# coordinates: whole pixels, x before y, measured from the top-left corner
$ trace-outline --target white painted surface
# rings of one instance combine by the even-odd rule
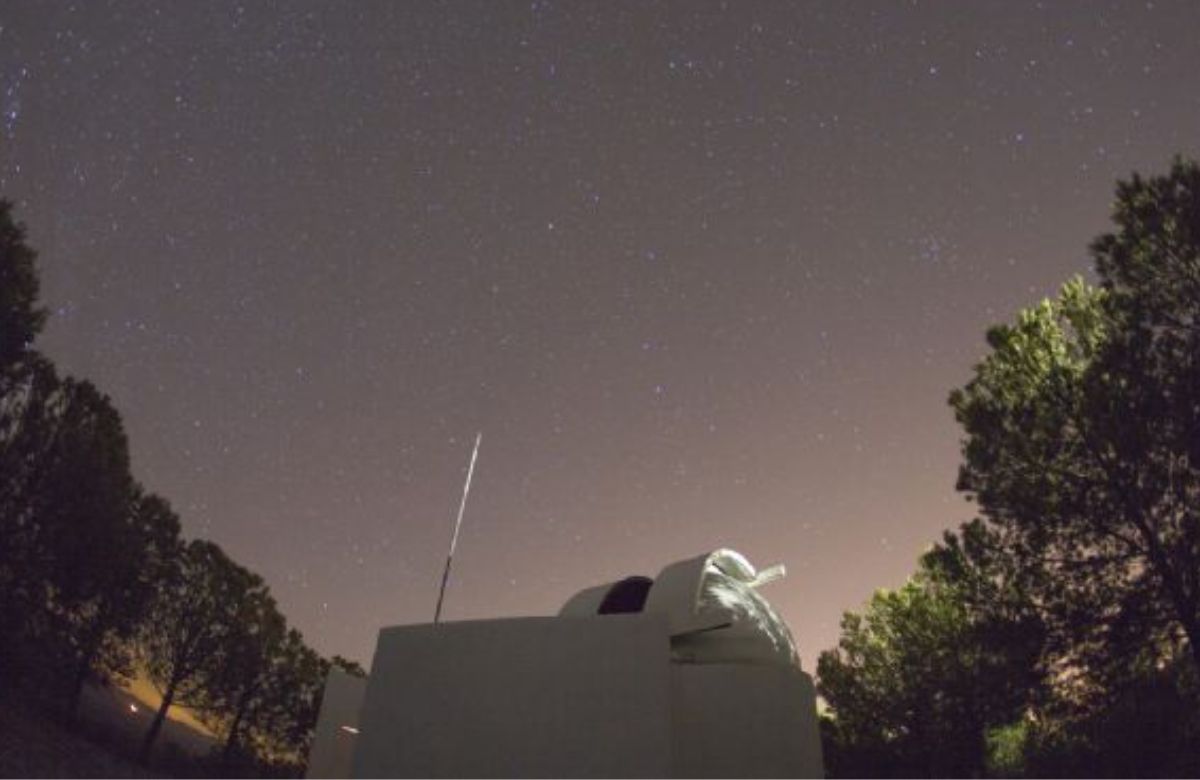
[[[792,635],[786,624],[756,588],[783,578],[787,572],[781,564],[759,572],[742,554],[723,548],[665,566],[652,581],[642,611],[665,616],[673,641],[672,650],[674,659],[684,663],[761,663],[799,666],[799,658]],[[596,616],[606,595],[618,582],[582,590],[567,601],[559,612],[560,617]]]
[[[789,629],[755,588],[783,572],[759,572],[736,551],[721,550],[666,566],[653,582],[642,613],[596,615],[611,585],[589,588],[570,599],[557,617],[477,621],[393,627],[381,631],[358,723],[351,774],[357,777],[822,777],[823,769],[813,681],[801,671]],[[346,768],[344,752],[333,751],[330,765]],[[318,740],[329,735],[323,710]],[[330,706],[343,700],[336,690]]]
[[[353,758],[357,739],[356,735],[359,725],[359,714],[367,686],[367,680],[346,673],[333,667],[327,677],[319,716],[309,757],[307,778],[342,778],[351,776]]]
[[[607,583],[603,585],[590,587],[576,594],[560,609],[559,616],[574,618],[596,616],[606,594],[617,583]]]
[[[823,765],[813,682],[809,676],[794,667],[740,664],[673,664],[670,669],[672,696],[672,777],[823,777]]]
[[[353,774],[358,777],[661,777],[670,774],[670,723],[669,642],[664,619],[658,616],[613,615],[600,618],[526,618],[395,627],[381,631],[362,714]]]

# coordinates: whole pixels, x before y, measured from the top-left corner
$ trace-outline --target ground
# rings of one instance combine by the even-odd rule
[[[18,705],[6,702],[0,704],[0,777],[99,777],[132,778],[154,776],[135,764],[117,757],[111,750],[101,746],[80,735],[68,731],[40,714],[22,712]]]
[[[196,756],[205,754],[214,744],[211,736],[176,719],[169,719],[165,724],[156,749],[157,760],[151,769],[142,768],[132,759],[154,713],[152,707],[129,691],[112,686],[95,686],[86,691],[81,703],[79,728],[69,729],[45,714],[14,699],[0,696],[0,777],[103,777],[126,778],[157,777],[172,773],[169,763],[181,753]],[[145,695],[145,691],[135,688],[136,693]]]

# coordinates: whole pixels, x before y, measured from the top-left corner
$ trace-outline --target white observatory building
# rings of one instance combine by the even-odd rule
[[[633,577],[582,591],[567,601],[557,616],[471,621],[382,628],[367,681],[331,674],[310,758],[308,777],[822,777],[823,769],[813,683],[801,668],[789,629],[756,589],[783,574],[782,566],[758,571],[739,553],[723,549],[666,566],[655,578]]]

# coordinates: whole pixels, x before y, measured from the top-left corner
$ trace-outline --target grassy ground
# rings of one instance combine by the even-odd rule
[[[87,689],[81,702],[78,723],[70,729],[38,709],[11,697],[0,697],[0,777],[95,777],[140,778],[186,773],[194,759],[207,753],[215,743],[212,736],[177,719],[167,719],[156,745],[155,759],[147,770],[133,760],[154,714],[153,704],[122,688],[97,686]]]
[[[25,712],[19,705],[7,701],[0,703],[0,777],[70,777],[87,778],[98,777],[131,778],[150,777],[154,775],[79,734],[68,731],[41,714]]]

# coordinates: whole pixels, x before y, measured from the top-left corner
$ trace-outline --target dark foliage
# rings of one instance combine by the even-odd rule
[[[225,749],[211,760],[199,761],[168,746],[158,764],[178,775],[301,776],[328,666],[287,624],[258,576],[235,563],[210,541],[181,542],[179,520],[166,501],[141,489],[131,477],[127,443],[120,416],[107,397],[88,382],[59,376],[51,362],[34,350],[32,343],[46,317],[37,300],[36,254],[25,242],[24,228],[13,220],[11,203],[0,199],[0,689],[72,720],[87,679],[118,679],[143,670],[162,688],[163,702],[142,742],[142,760],[149,756],[171,705],[190,704],[225,737]],[[362,667],[334,659],[360,674]]]
[[[1074,279],[1059,294],[987,333],[990,353],[949,400],[966,435],[958,487],[978,502],[981,516],[923,558],[917,576],[898,592],[877,594],[862,615],[847,614],[839,649],[823,654],[818,672],[830,713],[824,724],[828,766],[837,775],[1012,775],[1184,776],[1198,773],[1200,641],[1200,166],[1177,159],[1167,176],[1133,179],[1118,186],[1114,230],[1092,243],[1099,288]]]
[[[35,266],[36,252],[25,243],[25,227],[14,220],[11,202],[0,198],[0,370],[20,361],[25,355],[33,341],[44,325],[45,311],[37,305],[39,284]]]
[[[356,661],[351,660],[335,654],[329,661],[329,665],[355,677],[364,678],[367,676],[365,671],[361,664]]]
[[[833,715],[823,723],[827,768],[831,776],[981,776],[989,766],[988,733],[1020,719],[1043,690],[1038,662],[1045,634],[1034,612],[1023,606],[999,565],[986,554],[981,524],[971,524],[960,537],[948,533],[945,542],[923,557],[918,573],[898,591],[877,591],[862,614],[846,613],[842,623],[842,638],[837,649],[823,653],[818,662],[819,690]]]
[[[1104,686],[1150,642],[1166,656],[1183,649],[1200,665],[1200,257],[1200,167],[1177,161],[1168,176],[1144,180],[1136,178],[1119,186],[1115,233],[1104,235],[1092,245],[1102,289],[1091,289],[1079,280],[1067,285],[1059,299],[1022,314],[1016,326],[995,327],[988,337],[993,350],[966,387],[953,393],[951,401],[967,435],[959,487],[977,499],[984,517],[1030,574],[1031,594],[1054,618],[1064,662],[1083,666]]]
[[[246,615],[244,605],[266,597],[265,587],[258,576],[235,563],[214,543],[195,540],[184,545],[165,577],[157,583],[153,620],[144,624],[140,640],[146,669],[162,695],[162,703],[143,744],[143,760],[148,757],[170,707],[178,703],[203,709],[211,697],[208,686],[217,680],[241,629],[240,620]]]

